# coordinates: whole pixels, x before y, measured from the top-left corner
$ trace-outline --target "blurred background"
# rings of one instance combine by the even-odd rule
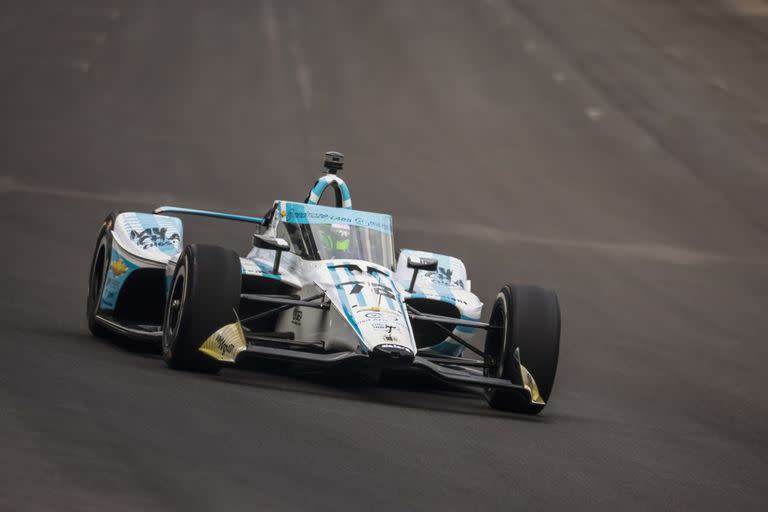
[[[0,6],[0,227],[4,234],[0,259],[0,456],[0,510],[249,510],[432,509],[764,509],[768,506],[768,416],[765,323],[768,303],[768,2],[761,0],[370,0],[218,0],[2,0]],[[345,177],[356,208],[394,214],[397,247],[448,253],[465,260],[474,291],[488,304],[504,283],[533,283],[557,289],[564,312],[560,364],[552,400],[540,417],[524,418],[490,411],[479,396],[450,389],[409,386],[355,387],[290,375],[226,370],[216,378],[170,372],[155,354],[90,338],[84,314],[88,267],[98,228],[107,211],[147,210],[166,204],[260,215],[277,199],[302,200],[322,170],[322,153],[333,148],[346,154]],[[215,242],[247,252],[251,233],[248,225],[185,218],[186,241]]]

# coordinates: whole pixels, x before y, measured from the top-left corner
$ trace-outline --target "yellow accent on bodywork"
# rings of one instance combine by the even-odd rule
[[[531,396],[531,401],[536,404],[545,405],[543,398],[541,396],[535,381],[531,373],[521,364],[520,367],[523,381],[523,385],[529,392]]]
[[[239,320],[234,323],[226,325],[215,332],[202,344],[199,350],[205,354],[219,361],[224,362],[234,363],[238,355],[246,349],[246,342],[244,333]]]
[[[366,312],[370,311],[375,312],[381,312],[393,314],[398,315],[402,314],[401,313],[397,311],[391,309],[379,307],[366,307],[362,308],[356,310],[359,312]]]
[[[122,259],[119,259],[111,264],[110,267],[112,271],[116,277],[121,275],[126,272],[128,268]]]

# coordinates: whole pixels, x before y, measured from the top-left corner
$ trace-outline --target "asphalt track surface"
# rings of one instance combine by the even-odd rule
[[[768,428],[766,315],[768,308],[768,11],[760,0],[636,0],[342,1],[5,1],[0,8],[0,229],[2,233],[0,276],[0,509],[5,511],[72,510],[676,510],[766,510],[768,505]],[[446,252],[465,259],[475,291],[488,303],[504,282],[536,283],[558,289],[564,321],[560,367],[551,403],[538,418],[492,412],[479,396],[418,382],[375,387],[283,372],[226,370],[215,378],[170,371],[155,354],[90,338],[83,318],[88,264],[97,229],[108,210],[148,210],[162,202],[260,215],[278,198],[301,200],[320,171],[321,155],[327,149],[343,150],[355,207],[394,213],[398,246]],[[248,250],[249,226],[188,219],[188,241],[210,241]]]

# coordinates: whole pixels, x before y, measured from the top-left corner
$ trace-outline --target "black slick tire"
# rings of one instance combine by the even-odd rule
[[[93,336],[104,338],[111,336],[111,331],[96,322],[96,316],[99,310],[101,298],[108,273],[112,249],[112,231],[116,217],[115,213],[109,213],[105,219],[99,231],[90,266],[88,292],[86,308],[86,316],[88,327]]]
[[[163,330],[162,347],[163,357],[170,368],[215,374],[220,368],[220,364],[199,351],[200,346],[209,336],[222,327],[236,321],[236,312],[239,306],[241,287],[241,266],[239,256],[233,251],[214,246],[193,244],[186,247],[180,256],[172,279],[163,317]]]
[[[489,330],[486,337],[485,352],[497,362],[495,366],[486,370],[486,376],[508,379],[513,377],[517,363],[514,356],[515,349],[519,348],[520,359],[523,365],[533,376],[541,396],[545,402],[549,401],[556,373],[559,353],[561,318],[558,300],[554,291],[534,286],[505,285],[501,290],[494,303],[489,323],[502,328]],[[533,404],[521,399],[521,394],[515,391],[497,390],[487,390],[486,397],[491,408],[527,414],[538,414],[545,405]]]

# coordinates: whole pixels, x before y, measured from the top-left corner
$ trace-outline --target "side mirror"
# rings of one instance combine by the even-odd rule
[[[272,250],[281,251],[288,250],[290,247],[289,243],[285,240],[281,238],[266,236],[267,235],[253,234],[253,245],[258,248]]]
[[[272,274],[278,274],[282,251],[291,249],[289,243],[285,240],[281,238],[266,236],[267,235],[253,234],[253,245],[260,249],[273,250],[276,252]]]
[[[407,263],[407,267],[414,270],[410,285],[407,291],[412,294],[419,270],[432,271],[436,271],[438,267],[438,260],[431,258],[418,258],[414,259],[409,257]]]

